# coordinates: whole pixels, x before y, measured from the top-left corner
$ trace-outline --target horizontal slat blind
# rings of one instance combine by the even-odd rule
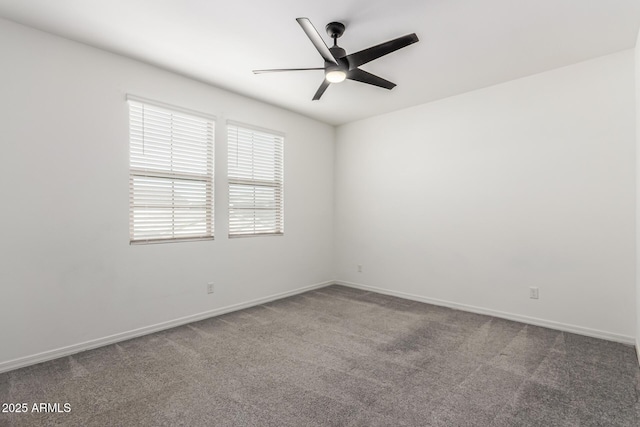
[[[214,124],[213,120],[134,100],[129,100],[130,112],[130,242],[135,243],[202,239],[213,238],[213,146]]]
[[[284,136],[231,123],[227,125],[228,137],[229,214],[229,237],[265,235],[279,235],[283,234],[284,217],[283,212],[283,150]]]

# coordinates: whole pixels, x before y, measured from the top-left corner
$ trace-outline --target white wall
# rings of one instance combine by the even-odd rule
[[[634,191],[635,186],[633,52],[631,50],[423,105],[341,126],[337,130],[335,178],[336,206],[335,217],[336,277],[341,281],[358,284],[497,314],[513,313],[512,317],[632,343],[635,329],[634,250]],[[540,287],[540,300],[528,299],[529,286]]]
[[[332,262],[334,127],[116,55],[0,20],[0,79],[1,154],[0,181],[2,234],[0,241],[0,369],[17,365],[6,362],[49,351],[211,310],[332,280]],[[130,246],[128,232],[128,108],[124,94],[129,93],[217,115],[215,241]],[[285,132],[285,237],[227,239],[225,136],[225,118]],[[206,295],[206,282],[215,281],[215,294]]]
[[[636,115],[636,331],[636,351],[640,363],[640,273],[640,217],[640,167],[637,166],[640,165],[640,33],[639,31],[635,49],[635,73],[636,107],[635,111]]]

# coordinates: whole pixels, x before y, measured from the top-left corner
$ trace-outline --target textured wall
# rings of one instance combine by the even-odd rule
[[[633,343],[634,329],[634,225],[635,189],[633,51],[630,50],[427,104],[338,127],[336,147],[336,276],[339,280],[506,314]],[[540,300],[528,299],[530,286],[539,287]]]
[[[3,226],[0,247],[1,255],[0,363],[263,297],[289,291],[332,279],[332,222],[334,142],[334,128],[287,111],[260,103],[132,60],[0,20],[0,50],[2,54],[0,112],[2,118],[1,219]],[[215,241],[129,246],[128,230],[128,110],[126,92],[217,116],[215,175]],[[285,132],[285,237],[227,239],[226,145],[224,120],[230,119]],[[214,281],[217,291],[212,295],[205,294],[207,281]]]

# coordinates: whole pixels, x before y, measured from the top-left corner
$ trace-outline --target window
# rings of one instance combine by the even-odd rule
[[[214,118],[206,115],[129,96],[130,114],[130,243],[141,243],[209,239],[213,238],[213,158]]]
[[[284,135],[234,123],[228,123],[228,165],[229,187],[229,237],[273,235],[283,235],[283,149]]]

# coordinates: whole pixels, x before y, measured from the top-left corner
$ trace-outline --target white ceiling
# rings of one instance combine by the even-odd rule
[[[280,0],[0,0],[0,16],[30,26],[147,62],[247,96],[271,103],[335,125],[435,100],[634,47],[640,23],[640,0],[326,0],[322,1]],[[331,21],[342,21],[348,29],[338,43],[350,53],[415,31],[421,42],[364,65],[363,69],[395,82],[398,86],[390,91],[352,81],[332,85],[320,101],[310,101],[323,77],[323,71],[314,71],[253,75],[252,68],[323,67],[323,61],[296,21],[296,17],[308,17],[330,45],[324,26]]]

